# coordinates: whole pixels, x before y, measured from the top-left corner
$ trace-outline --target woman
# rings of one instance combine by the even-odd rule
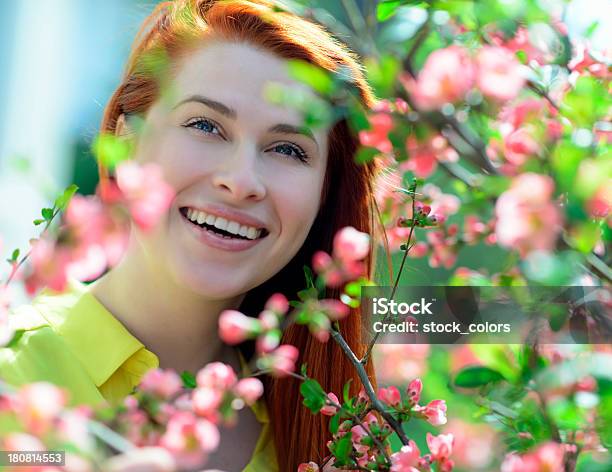
[[[358,142],[343,119],[328,128],[305,130],[297,110],[269,103],[263,96],[267,84],[275,81],[310,95],[312,91],[288,76],[286,65],[288,59],[301,59],[331,72],[350,71],[352,82],[364,106],[371,107],[375,101],[353,53],[318,26],[287,12],[278,12],[266,0],[248,1],[179,0],[160,4],[146,21],[135,43],[122,81],[107,105],[101,130],[134,141],[134,160],[158,164],[177,195],[164,219],[152,233],[143,234],[133,227],[129,247],[120,264],[88,288],[79,287],[62,296],[48,296],[21,311],[25,335],[0,356],[3,377],[16,384],[47,379],[68,387],[72,394],[92,400],[97,392],[113,402],[128,394],[147,369],[158,366],[194,372],[213,359],[239,366],[236,352],[222,345],[217,335],[217,317],[223,309],[236,308],[255,317],[271,293],[282,292],[291,300],[304,286],[303,266],[310,265],[314,250],[331,251],[334,232],[347,225],[372,234],[374,230],[374,202],[372,188],[376,164],[356,165],[353,158]],[[262,428],[247,410],[240,419],[240,427],[222,434],[221,449],[207,464],[235,471],[249,463],[245,470],[296,470],[299,463],[326,456],[327,420],[302,407],[298,381],[290,379],[267,379],[265,396],[269,425],[261,414]],[[303,327],[291,326],[282,341],[300,349],[300,359],[325,390],[339,393],[350,378],[355,391],[359,382],[354,368],[334,343],[319,343]],[[341,322],[341,331],[358,356],[362,354],[359,314],[354,313]],[[142,131],[136,134],[136,117],[142,117]],[[371,275],[374,261],[368,257],[367,266]],[[101,168],[103,184],[108,177]]]

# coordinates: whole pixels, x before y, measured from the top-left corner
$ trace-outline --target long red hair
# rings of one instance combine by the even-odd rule
[[[102,132],[114,133],[119,115],[144,114],[159,96],[162,79],[158,69],[160,59],[177,60],[208,38],[244,42],[262,47],[285,59],[301,59],[331,72],[350,71],[352,84],[365,108],[371,108],[375,101],[356,56],[322,27],[288,12],[278,11],[268,0],[177,0],[159,4],[145,21],[134,43],[122,81],[107,104],[101,127]],[[244,312],[256,316],[267,298],[274,292],[282,292],[290,299],[297,299],[296,293],[306,286],[302,266],[311,264],[312,256],[317,249],[331,252],[334,234],[343,226],[352,226],[377,238],[376,207],[373,192],[373,182],[378,170],[376,163],[356,164],[354,158],[359,142],[344,119],[333,125],[329,135],[328,162],[319,213],[302,248],[289,264],[270,280],[248,293],[241,307]],[[298,380],[292,379],[271,379],[266,380],[266,398],[280,471],[294,471],[301,462],[320,459],[327,455],[326,443],[330,438],[326,416],[311,414],[301,403]],[[294,345],[300,350],[299,365],[306,362],[309,375],[317,379],[327,392],[341,393],[344,383],[353,378],[352,393],[356,393],[359,382],[355,368],[334,342],[322,343],[309,334],[305,327],[294,325],[285,332],[282,342]],[[359,358],[363,355],[365,346],[362,342],[360,312],[354,311],[340,323],[341,332]],[[375,246],[372,242],[372,249],[366,263],[369,275],[373,275]],[[328,290],[327,297],[339,297],[339,290]],[[374,383],[374,375],[370,362],[366,370]],[[100,168],[102,178],[106,172]]]

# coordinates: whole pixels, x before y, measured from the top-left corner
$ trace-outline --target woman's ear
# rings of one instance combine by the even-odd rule
[[[115,129],[115,136],[125,136],[131,134],[132,132],[125,114],[123,112],[117,119]]]

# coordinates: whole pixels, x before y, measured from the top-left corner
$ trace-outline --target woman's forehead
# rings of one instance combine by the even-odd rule
[[[205,45],[184,56],[181,60],[175,72],[170,101],[165,101],[172,109],[186,102],[191,108],[204,106],[235,120],[252,120],[256,118],[261,125],[272,126],[279,124],[286,124],[298,127],[303,125],[302,114],[297,110],[289,106],[272,103],[266,96],[270,86],[275,84],[290,88],[297,93],[315,98],[315,93],[306,85],[290,77],[287,66],[288,61],[256,46],[246,43],[216,41]],[[324,147],[327,141],[328,127],[310,130],[320,146]]]
[[[238,108],[244,101],[256,103],[259,107],[266,104],[273,105],[265,98],[266,88],[275,83],[294,88],[301,93],[315,94],[305,85],[291,78],[287,70],[288,62],[267,51],[247,43],[216,42],[202,47],[183,58],[175,76],[175,93],[181,99],[195,95],[212,96],[219,102],[221,97]],[[272,107],[285,112],[294,111],[286,107]]]

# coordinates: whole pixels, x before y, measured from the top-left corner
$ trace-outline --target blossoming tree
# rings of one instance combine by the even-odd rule
[[[364,17],[351,0],[343,2],[350,24],[345,25],[304,1],[289,4],[299,14],[320,21],[340,36],[352,29],[353,47],[365,57],[368,77],[381,101],[366,114],[345,86],[341,75],[332,77],[302,63],[291,71],[321,94],[322,102],[298,104],[308,124],[345,115],[363,144],[356,157],[358,163],[378,159],[386,166],[376,193],[392,263],[388,266],[394,293],[400,283],[409,283],[409,267],[424,262],[450,285],[593,285],[609,288],[612,275],[609,265],[612,230],[612,160],[610,156],[610,51],[592,51],[586,39],[570,38],[562,20],[563,1],[547,11],[538,1],[373,1]],[[370,345],[364,358],[357,358],[339,332],[338,322],[358,306],[361,287],[374,283],[363,276],[370,236],[347,226],[335,236],[332,254],[316,252],[298,301],[276,293],[257,316],[229,310],[219,315],[219,336],[231,346],[254,338],[257,351],[248,376],[239,376],[229,366],[215,362],[196,372],[149,371],[139,388],[120,408],[100,411],[68,407],[63,391],[48,384],[32,384],[17,390],[2,384],[1,403],[2,450],[43,450],[70,444],[69,462],[74,467],[104,463],[112,470],[125,470],[135,463],[153,464],[165,470],[202,468],[207,456],[219,446],[218,426],[235,424],[236,410],[255,403],[264,392],[259,376],[294,377],[311,413],[329,416],[329,455],[323,461],[301,464],[300,472],[323,470],[451,471],[453,467],[475,470],[499,466],[504,471],[540,471],[609,470],[612,421],[611,345],[558,346],[541,344],[461,346],[447,350],[425,345]],[[91,281],[116,262],[124,249],[129,220],[148,231],[174,198],[155,167],[138,167],[129,160],[129,148],[111,136],[100,136],[94,150],[103,165],[116,168],[116,182],[100,188],[96,197],[78,195],[72,185],[34,223],[45,228],[24,257],[15,249],[9,258],[10,269],[0,291],[0,342],[10,345],[19,335],[6,323],[11,283],[23,282],[32,295],[43,286],[62,291],[69,276]],[[358,395],[351,396],[348,384],[343,392],[326,392],[298,361],[298,348],[280,342],[283,330],[293,323],[305,325],[319,342],[337,342],[356,368],[362,385]],[[575,310],[550,317],[552,330],[573,323],[592,324],[587,314]],[[505,442],[503,459],[476,460],[470,446],[487,451]],[[375,390],[364,368],[372,360],[378,365],[380,388]],[[474,250],[490,255],[491,265],[464,255]],[[324,298],[326,286],[342,289],[340,299]],[[444,432],[431,433],[430,426],[443,427],[449,415],[452,419]],[[604,292],[603,306],[611,308],[610,291]],[[272,100],[287,100],[278,89]],[[467,417],[477,412],[481,425]]]

